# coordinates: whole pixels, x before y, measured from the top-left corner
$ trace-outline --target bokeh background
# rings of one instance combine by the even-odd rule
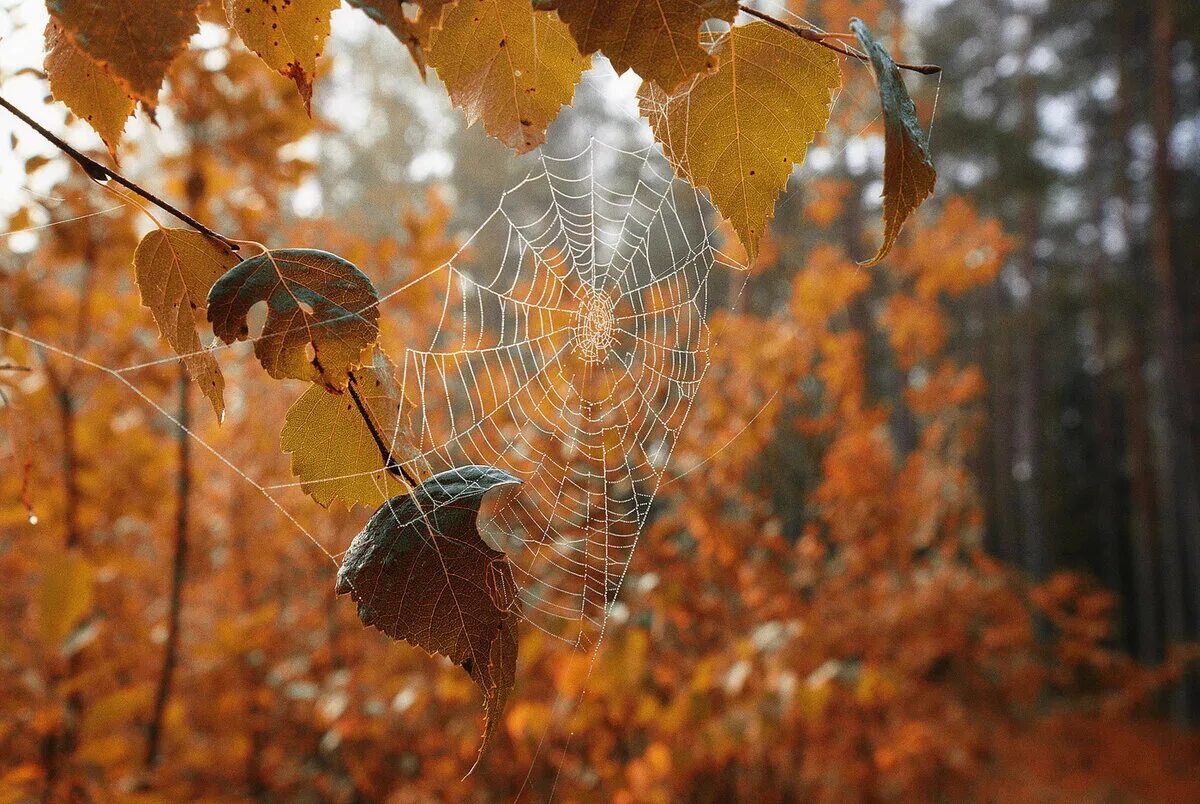
[[[94,184],[14,118],[0,115],[0,327],[0,369],[0,800],[562,800],[567,801],[1200,800],[1200,683],[1194,669],[1200,632],[1200,255],[1193,229],[1200,218],[1200,8],[1183,0],[862,0],[759,4],[840,31],[851,14],[865,18],[908,60],[943,64],[942,77],[907,77],[932,137],[939,189],[882,267],[858,268],[878,237],[882,134],[869,72],[851,68],[833,120],[780,202],[763,256],[710,305],[711,363],[597,652],[576,654],[531,628],[522,631],[517,686],[496,740],[469,777],[482,728],[477,688],[462,670],[360,627],[351,604],[333,595],[334,555],[343,551],[370,511],[323,510],[294,488],[278,430],[302,384],[268,381],[246,348],[223,351],[229,411],[222,425],[185,382],[136,292],[129,257],[149,222],[138,209]],[[386,287],[440,264],[535,164],[466,127],[432,75],[423,83],[403,46],[356,11],[339,10],[309,119],[290,85],[208,24],[173,67],[156,121],[131,120],[120,162],[125,173],[240,238],[337,251]],[[45,9],[37,0],[0,1],[0,94],[85,151],[107,159],[95,135],[50,100],[40,65]],[[619,77],[600,59],[548,135],[558,153],[578,152],[591,136],[629,150],[650,142],[635,105],[636,77]],[[429,323],[430,296],[386,308],[382,342],[399,344]],[[154,406],[184,420],[212,451],[189,438]],[[177,665],[163,674],[171,640]]]

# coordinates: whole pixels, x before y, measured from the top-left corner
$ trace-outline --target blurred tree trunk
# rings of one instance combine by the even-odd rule
[[[1041,386],[1041,311],[1042,297],[1037,269],[1037,242],[1040,230],[1040,190],[1032,187],[1025,189],[1020,214],[1021,247],[1018,264],[1025,292],[1017,298],[1016,326],[1013,333],[1017,341],[1017,382],[1013,431],[1014,445],[1011,470],[1016,484],[1024,568],[1037,580],[1045,579],[1049,570],[1047,559],[1048,552],[1042,525],[1040,442],[1039,434]],[[1029,170],[1034,168],[1031,152],[1037,136],[1036,93],[1032,75],[1028,73],[1029,47],[1022,61],[1026,72],[1020,84],[1020,115],[1019,134],[1027,152]]]
[[[1136,633],[1136,656],[1146,664],[1160,661],[1163,655],[1161,624],[1162,610],[1159,574],[1161,549],[1157,529],[1157,506],[1151,437],[1148,426],[1148,392],[1145,372],[1146,348],[1137,315],[1127,322],[1128,348],[1122,368],[1128,396],[1125,419],[1130,483],[1130,530]],[[1129,272],[1140,274],[1135,262],[1128,258],[1133,229],[1130,213],[1134,201],[1128,168],[1133,157],[1130,146],[1133,123],[1136,48],[1133,35],[1136,25],[1136,10],[1130,3],[1117,1],[1114,21],[1117,29],[1118,82],[1113,136],[1118,148],[1114,188],[1126,244],[1126,267]],[[1138,283],[1138,276],[1129,276],[1128,281]]]
[[[167,637],[152,710],[152,717],[147,731],[146,770],[153,770],[159,763],[161,756],[161,737],[164,715],[178,661],[178,650],[183,588],[185,582],[188,550],[189,508],[191,481],[190,439],[187,431],[190,421],[189,393],[190,379],[181,360],[179,364],[178,391],[179,395],[178,424],[176,430],[178,462],[176,490],[176,527],[170,592]]]
[[[1153,204],[1150,232],[1150,252],[1155,291],[1154,372],[1151,419],[1156,442],[1161,530],[1164,553],[1164,585],[1167,638],[1179,642],[1195,635],[1188,621],[1189,602],[1193,612],[1200,611],[1200,508],[1188,421],[1190,388],[1182,355],[1182,333],[1178,311],[1179,292],[1173,263],[1172,172],[1170,161],[1170,139],[1174,124],[1174,97],[1171,53],[1175,39],[1175,0],[1156,0],[1154,5],[1151,50],[1152,119],[1155,142]],[[1178,720],[1188,716],[1187,688],[1181,685],[1172,701],[1172,713]]]

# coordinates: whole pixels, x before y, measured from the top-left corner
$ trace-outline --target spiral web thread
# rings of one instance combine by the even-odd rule
[[[434,465],[490,464],[516,475],[524,484],[500,498],[485,532],[511,559],[523,613],[530,623],[584,651],[594,646],[624,578],[672,450],[708,364],[709,280],[715,266],[745,267],[715,247],[708,204],[691,186],[675,180],[656,146],[629,152],[592,140],[582,152],[563,158],[542,154],[537,170],[503,195],[498,206],[457,255],[422,280],[443,283],[444,303],[432,337],[422,348],[410,347],[397,363],[404,396],[416,401],[413,424],[419,454]],[[474,261],[476,251],[490,255],[487,261]]]

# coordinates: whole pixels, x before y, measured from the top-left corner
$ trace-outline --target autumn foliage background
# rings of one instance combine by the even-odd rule
[[[0,325],[29,337],[0,337],[0,800],[90,798],[94,800],[622,800],[1200,800],[1200,741],[1174,696],[1187,687],[1195,633],[1165,633],[1155,654],[1129,637],[1132,593],[1085,561],[1030,564],[1005,549],[993,475],[996,393],[1018,375],[997,370],[979,332],[1020,345],[1037,333],[996,299],[1043,231],[1022,231],[1021,216],[950,177],[880,267],[860,268],[878,238],[872,174],[854,161],[879,152],[870,74],[849,78],[818,160],[794,176],[744,291],[718,276],[710,366],[597,652],[575,654],[531,628],[521,631],[517,684],[498,735],[470,777],[480,734],[479,692],[465,672],[360,626],[351,603],[332,594],[336,565],[302,535],[297,522],[334,555],[345,549],[370,511],[321,508],[295,488],[275,489],[276,506],[255,488],[293,482],[278,431],[302,384],[268,382],[247,348],[223,354],[228,412],[220,426],[164,346],[135,286],[129,259],[150,221],[15,125],[4,169],[5,250],[0,253]],[[264,244],[308,244],[343,255],[377,282],[399,283],[439,265],[530,164],[487,139],[423,83],[389,34],[339,11],[309,118],[292,85],[209,25],[170,69],[157,129],[138,119],[121,148],[122,169],[204,219]],[[615,77],[588,78],[549,139],[581,146],[592,132],[619,145],[641,143],[635,109],[617,109]],[[794,11],[834,29],[853,12],[913,51],[954,52],[926,29],[907,29],[898,3],[793,2]],[[159,698],[176,539],[182,516],[187,535],[177,667],[166,696]],[[990,147],[963,138],[962,91],[942,88],[934,152]],[[398,344],[430,323],[429,300],[416,295],[383,315],[381,343]],[[101,159],[104,146],[60,106],[44,104],[35,117]],[[7,2],[0,49],[45,24],[41,4]],[[0,62],[3,94],[45,92],[39,63]],[[910,80],[924,121],[933,116],[937,79]],[[180,417],[215,453],[186,438],[148,400]],[[1040,415],[1050,422],[1065,404],[1046,395]],[[963,86],[979,76],[953,71],[943,81]],[[1042,477],[1041,493],[1054,500],[1057,479]],[[1096,476],[1082,495],[1108,495]]]

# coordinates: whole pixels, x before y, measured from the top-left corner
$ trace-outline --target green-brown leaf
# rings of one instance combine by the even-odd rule
[[[352,595],[365,626],[374,626],[395,640],[403,640],[462,665],[483,691],[486,722],[481,755],[497,725],[506,700],[514,684],[517,652],[516,623],[519,608],[511,566],[505,555],[486,544],[478,533],[477,518],[483,494],[499,486],[520,483],[516,478],[491,466],[462,466],[430,477],[409,495],[394,498],[378,510],[352,542],[337,576],[336,593]]]
[[[877,264],[888,254],[898,237],[905,221],[932,193],[936,182],[936,174],[928,149],[928,140],[918,121],[915,106],[908,93],[898,67],[885,48],[875,40],[863,22],[855,17],[851,22],[851,27],[871,62],[879,92],[885,125],[885,158],[883,195],[884,219],[883,240],[875,256],[862,264],[867,267]]]
[[[256,355],[272,377],[300,379],[320,383],[334,390],[345,389],[350,371],[361,364],[364,351],[374,343],[378,335],[378,297],[370,280],[350,262],[332,254],[312,249],[278,249],[259,254],[236,265],[214,284],[208,296],[208,317],[217,336],[227,343],[250,338],[247,314],[256,302],[267,301],[267,319],[254,347]]]

